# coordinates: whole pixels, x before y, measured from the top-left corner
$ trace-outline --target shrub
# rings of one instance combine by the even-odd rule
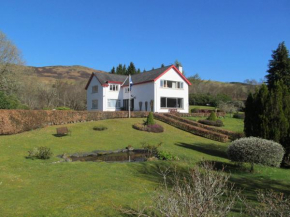
[[[151,197],[151,201],[150,205],[143,204],[136,209],[120,208],[118,209],[127,216],[142,216],[146,217],[153,216],[151,217],[162,216],[176,216],[180,217],[191,216],[199,216],[206,217],[211,216],[222,217],[227,216],[231,210],[235,205],[236,201],[240,197],[240,192],[234,192],[234,186],[229,183],[230,175],[223,172],[218,172],[214,171],[214,165],[204,163],[203,168],[196,166],[187,172],[182,174],[175,169],[166,168],[159,171],[158,174],[160,174],[164,181],[159,188],[154,191]],[[171,177],[170,174],[174,174]]]
[[[103,131],[109,129],[107,127],[103,126],[97,126],[93,127],[93,130],[99,131]]]
[[[223,122],[220,120],[213,121],[209,120],[199,120],[198,122],[203,124],[213,126],[220,127],[224,126]]]
[[[199,113],[200,111],[200,110],[196,108],[192,108],[194,109],[191,109],[191,113]]]
[[[171,152],[163,151],[158,151],[158,155],[157,153],[158,159],[163,160],[171,160],[169,161],[174,160],[179,160],[179,159],[178,157],[173,155]]]
[[[149,155],[149,157],[156,156],[158,153],[158,148],[161,147],[162,143],[163,142],[161,142],[156,145],[152,145],[148,143],[144,142],[142,144],[142,148],[147,150]]]
[[[39,148],[35,148],[27,152],[29,153],[28,158],[32,158],[32,159],[36,158],[41,159],[49,159],[53,154],[50,149],[51,148],[45,147],[37,147]]]
[[[157,119],[171,125],[183,130],[187,131],[193,134],[197,135],[210,139],[222,142],[227,142],[228,140],[228,136],[211,130],[212,128],[208,130],[202,127],[204,126],[204,125],[196,123],[198,126],[195,125],[195,126],[191,124],[193,122],[186,122],[187,120],[180,118],[181,119],[180,121],[178,116],[167,114],[159,114],[155,113],[154,116]]]
[[[290,197],[286,196],[282,193],[277,193],[272,190],[269,190],[265,191],[259,190],[258,192],[257,190],[257,195],[258,205],[252,205],[254,204],[247,202],[249,201],[243,201],[245,206],[245,213],[249,216],[263,217],[268,216],[273,216],[286,217],[290,216]]]
[[[153,125],[154,123],[154,119],[153,114],[154,113],[150,112],[147,118],[147,125]]]
[[[233,118],[240,119],[244,119],[245,118],[245,114],[243,113],[235,113],[233,116]]]
[[[151,125],[148,125],[147,127],[147,131],[150,132],[159,133],[164,132],[164,129],[161,125],[155,124]]]
[[[179,117],[175,115],[167,114],[163,114],[166,116],[174,119],[187,124],[201,128],[208,130],[208,131],[220,133],[229,136],[231,140],[237,139],[245,136],[243,135],[245,134],[241,133],[234,132],[227,130],[218,128],[205,125],[192,120],[184,119],[186,118]]]
[[[230,160],[241,163],[246,162],[251,163],[251,171],[253,171],[254,163],[270,166],[279,167],[282,161],[284,154],[284,150],[282,146],[278,143],[269,140],[253,137],[248,137],[246,138],[242,138],[234,141],[228,148],[227,153]]]
[[[133,125],[133,128],[138,130],[145,131],[149,132],[158,133],[164,132],[164,128],[160,125],[156,124],[150,125],[146,125],[138,123],[137,123]]]
[[[212,121],[216,121],[217,119],[217,118],[216,114],[213,110],[210,115],[207,119],[208,120]]]

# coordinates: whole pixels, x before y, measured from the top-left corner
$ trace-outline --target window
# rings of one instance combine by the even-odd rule
[[[166,88],[179,89],[183,89],[183,82],[174,81],[166,80],[160,80],[160,87]]]
[[[118,91],[119,87],[119,85],[117,84],[110,84],[110,91]]]
[[[120,108],[121,106],[121,101],[116,99],[108,99],[108,107],[111,108]]]
[[[98,85],[94,85],[96,86],[92,86],[92,93],[98,93]]]
[[[160,104],[162,109],[163,108],[183,108],[183,98],[173,98],[161,97]]]
[[[129,93],[129,88],[125,88],[125,93]]]
[[[98,100],[92,100],[92,109],[98,109]]]

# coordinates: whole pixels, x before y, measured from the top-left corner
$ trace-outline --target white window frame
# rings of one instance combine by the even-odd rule
[[[169,109],[167,108],[171,109],[169,108],[183,109],[184,107],[184,98],[173,97],[160,97],[160,108],[163,109]],[[177,104],[179,102],[176,100],[181,99],[182,101],[182,105],[179,107],[168,107],[167,104],[167,100],[168,98],[171,99],[175,99]],[[161,100],[163,98],[167,99],[166,100],[165,102],[166,106],[164,107],[162,107]]]
[[[98,101],[99,100],[96,99],[92,100],[92,109],[98,109]],[[95,103],[94,104],[94,102],[95,102]]]
[[[93,87],[92,85],[92,93],[98,93],[98,85],[94,85]]]
[[[121,108],[121,100],[119,99],[107,99],[107,104],[108,108]],[[112,104],[115,104],[115,106],[111,106],[112,102],[110,101],[116,101],[116,102]]]
[[[126,86],[125,91],[125,93],[129,93],[129,87],[127,88]]]
[[[111,91],[115,91],[113,92],[119,91],[119,84],[109,84],[109,90]]]
[[[177,89],[183,89],[184,85],[182,84],[185,83],[180,81],[164,80],[160,80],[160,87],[162,88]],[[168,82],[172,82],[172,86],[176,86],[174,87],[176,88],[168,87]],[[173,84],[174,82],[174,85]]]

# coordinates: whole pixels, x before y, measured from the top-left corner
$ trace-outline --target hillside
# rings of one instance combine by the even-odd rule
[[[83,80],[88,80],[92,72],[106,73],[103,71],[94,69],[82,66],[75,65],[73,66],[55,66],[35,67],[31,66],[27,67],[29,68],[31,72],[30,74],[37,77],[42,81],[46,83],[50,83],[58,79],[69,81],[71,82]]]

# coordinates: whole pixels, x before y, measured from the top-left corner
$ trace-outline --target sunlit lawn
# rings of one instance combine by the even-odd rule
[[[60,160],[57,155],[65,153],[88,152],[95,150],[112,150],[124,148],[128,145],[135,147],[141,147],[141,142],[147,142],[153,144],[163,142],[162,149],[169,151],[180,158],[179,167],[189,167],[202,160],[211,160],[229,165],[227,171],[232,173],[232,180],[239,187],[244,188],[245,195],[253,197],[257,188],[270,188],[288,193],[290,188],[290,170],[275,168],[256,166],[256,171],[253,175],[246,171],[233,169],[232,165],[227,159],[225,151],[228,145],[196,136],[160,122],[165,128],[165,132],[160,134],[149,133],[136,130],[132,128],[132,123],[142,122],[142,119],[113,119],[94,122],[66,125],[72,132],[72,136],[58,137],[54,136],[57,126],[54,126],[10,136],[0,136],[0,216],[118,216],[122,215],[113,208],[118,205],[136,207],[139,202],[149,202],[150,196],[161,180],[157,172],[157,166],[163,164],[169,165],[174,163],[168,162],[117,163],[73,162],[54,163]],[[54,157],[48,160],[36,160],[26,159],[27,151],[38,146],[49,146],[54,153]],[[91,129],[98,125],[104,125],[109,128],[105,131],[95,131]]]

